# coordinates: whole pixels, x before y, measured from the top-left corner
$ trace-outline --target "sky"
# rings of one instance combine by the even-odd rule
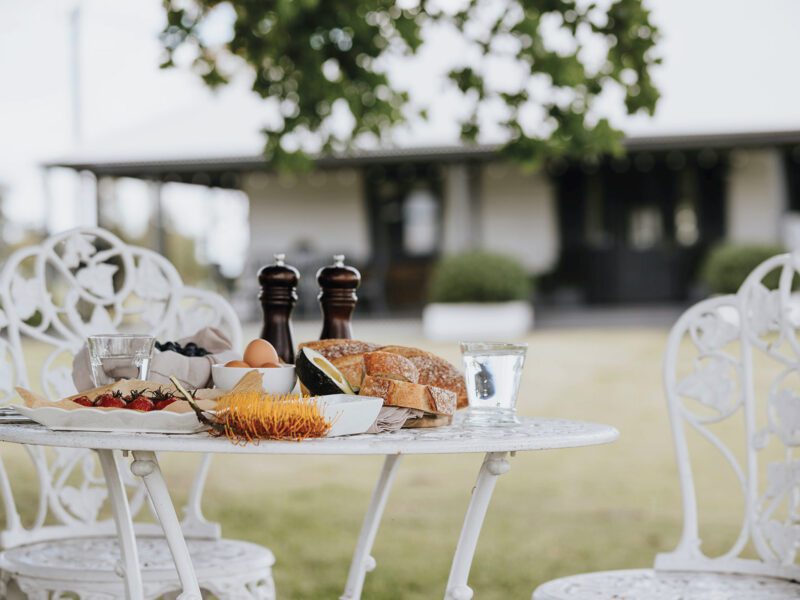
[[[241,85],[217,95],[204,88],[192,74],[179,70],[159,70],[160,48],[156,37],[164,18],[160,0],[0,0],[0,187],[4,187],[6,219],[33,225],[47,222],[52,230],[77,225],[91,216],[91,185],[80,186],[69,173],[56,173],[48,182],[51,200],[48,208],[40,163],[53,158],[89,156],[99,158],[255,154],[262,144],[257,130],[270,111]],[[717,132],[800,128],[800,83],[795,62],[800,53],[800,3],[795,0],[650,0],[648,4],[664,37],[658,49],[665,62],[654,73],[663,95],[654,118],[625,117],[611,98],[605,109],[631,135]],[[397,133],[395,140],[404,145],[457,143],[457,126],[452,118],[454,98],[442,90],[441,75],[451,64],[458,42],[442,31],[431,39],[417,58],[392,64],[391,75],[398,85],[409,88],[417,102],[431,104],[431,121]],[[180,223],[189,235],[197,235],[209,226],[208,214],[218,214],[228,198],[195,190],[176,187],[170,193],[168,208],[172,215],[184,214],[192,202],[206,202],[208,210]],[[80,7],[80,140],[74,135],[71,88],[70,14]],[[121,195],[130,199],[117,205],[127,223],[145,227],[147,211],[142,190],[133,183]],[[246,202],[239,198],[229,221],[246,220]],[[223,13],[208,35],[225,36],[226,19]]]

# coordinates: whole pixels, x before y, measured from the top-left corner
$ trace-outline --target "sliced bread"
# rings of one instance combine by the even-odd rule
[[[437,387],[372,376],[366,376],[362,383],[360,395],[379,397],[384,400],[384,405],[416,409],[439,415],[451,415],[455,412],[457,396],[454,392]]]

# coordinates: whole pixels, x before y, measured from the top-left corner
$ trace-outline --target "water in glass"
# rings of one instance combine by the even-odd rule
[[[527,344],[488,343],[461,343],[469,405],[467,423],[471,425],[483,425],[487,426],[517,423],[516,406],[521,376],[527,349]]]
[[[93,383],[97,386],[107,385],[123,379],[132,379],[147,380],[155,340],[152,336],[140,335],[114,334],[90,336],[88,340],[90,362]]]

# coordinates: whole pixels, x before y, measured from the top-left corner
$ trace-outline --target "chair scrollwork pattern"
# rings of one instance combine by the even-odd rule
[[[796,335],[800,322],[800,300],[794,292],[800,255],[785,254],[770,259],[755,269],[736,294],[707,300],[688,310],[672,331],[665,362],[665,382],[672,419],[682,485],[685,514],[683,537],[675,552],[660,555],[656,562],[658,568],[736,572],[800,579],[797,551],[800,547],[800,460],[795,455],[795,448],[800,446],[800,344]],[[743,502],[742,523],[738,537],[729,550],[720,556],[708,557],[701,551],[695,487],[684,426],[691,428],[716,447],[730,467],[738,480]],[[711,425],[734,418],[742,420],[744,434],[738,446],[723,439],[711,430]],[[678,377],[678,354],[686,336],[697,353],[690,373]],[[769,289],[764,282],[765,277],[776,271],[780,272],[778,289]],[[752,541],[758,559],[745,558],[745,547]]]
[[[98,228],[82,228],[54,235],[40,244],[15,252],[0,269],[0,405],[14,401],[16,385],[38,389],[52,400],[74,393],[72,359],[90,334],[117,332],[148,333],[162,339],[174,339],[192,334],[203,326],[216,326],[228,334],[236,348],[242,344],[241,324],[229,303],[214,293],[185,286],[174,266],[159,254],[143,248],[129,246],[112,233]],[[5,549],[52,539],[62,540],[115,533],[112,521],[101,516],[107,497],[104,480],[92,452],[80,449],[25,447],[37,473],[39,498],[31,524],[23,525],[5,466],[0,461],[0,496],[5,504],[6,524],[0,535],[0,546]],[[183,523],[186,535],[209,539],[219,538],[219,526],[204,519],[200,506],[209,457],[202,460],[190,492]],[[136,516],[146,505],[145,490],[126,469],[121,469],[129,489],[131,512]],[[137,524],[138,531],[150,534],[160,532],[154,524]],[[115,597],[114,593],[99,592],[98,598]],[[32,357],[31,364],[26,364],[25,356]],[[35,585],[26,580],[19,585]],[[271,576],[262,574],[271,584]]]
[[[800,294],[800,253],[774,256],[755,268],[736,293],[707,299],[688,309],[671,330],[662,370],[676,453],[684,513],[682,536],[674,551],[657,555],[654,570],[623,570],[575,575],[545,583],[533,593],[534,600],[555,600],[622,597],[638,600],[680,597],[688,600],[758,598],[800,598],[798,551],[800,547],[800,431]],[[738,533],[730,545],[714,555],[704,549],[700,533],[700,513],[697,490],[703,485],[723,483],[723,471],[701,472],[690,451],[689,432],[709,443],[732,473],[742,501]],[[778,274],[778,288],[772,289],[764,282]]]

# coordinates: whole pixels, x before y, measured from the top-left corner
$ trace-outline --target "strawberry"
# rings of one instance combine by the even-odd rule
[[[152,401],[143,395],[139,394],[138,396],[131,396],[132,400],[127,404],[126,408],[131,410],[135,410],[144,412],[148,412],[154,410],[154,405]]]
[[[96,399],[95,406],[101,407],[116,408],[125,408],[127,403],[121,398],[112,394],[103,394]]]
[[[83,395],[73,399],[73,403],[74,402],[80,405],[88,407],[92,407],[95,405],[94,404],[87,396]]]

